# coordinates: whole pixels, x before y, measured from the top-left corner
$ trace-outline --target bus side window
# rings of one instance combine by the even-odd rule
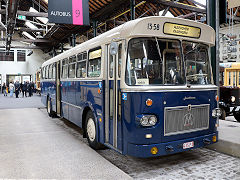
[[[233,72],[233,86],[236,86],[236,72]]]
[[[52,78],[55,79],[56,77],[56,69],[55,62],[52,66]]]
[[[67,78],[68,70],[68,59],[64,59],[63,61],[62,59],[62,78]]]
[[[45,79],[48,79],[48,72],[49,66],[46,66],[45,71]]]
[[[48,78],[51,79],[52,79],[52,65],[49,65],[49,69]]]
[[[88,68],[88,77],[99,77],[101,73],[101,58],[102,52],[101,47],[94,49],[89,51],[89,55]]]
[[[228,86],[231,86],[231,72],[229,72],[229,77]]]
[[[45,79],[45,67],[43,67],[42,70],[41,75],[42,73],[42,79]]]
[[[83,60],[77,63],[77,78],[85,78],[86,76],[86,60]]]
[[[77,61],[77,65],[76,69],[77,67],[76,76],[78,78],[85,78],[86,76],[86,67],[87,53],[86,52],[78,54],[77,59],[78,63]]]
[[[238,72],[238,85],[240,85],[240,72]]]
[[[119,79],[121,76],[121,70],[122,56],[122,44],[119,44],[118,51],[118,73]]]
[[[75,72],[76,68],[76,56],[72,56],[69,58],[68,73],[68,77],[71,78],[75,78],[75,76],[76,70]]]

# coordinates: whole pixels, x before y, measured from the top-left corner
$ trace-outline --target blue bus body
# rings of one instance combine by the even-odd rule
[[[143,89],[139,85],[139,89],[121,88],[122,84],[119,76],[115,81],[110,78],[92,78],[88,79],[80,78],[60,78],[60,73],[55,78],[49,79],[43,78],[41,81],[41,87],[42,103],[49,107],[49,112],[54,112],[72,122],[86,131],[86,116],[90,110],[94,117],[96,125],[96,141],[123,154],[139,157],[153,157],[181,152],[215,143],[218,141],[217,118],[211,114],[217,107],[216,97],[217,93],[217,88],[213,86],[190,86],[186,84],[174,87],[172,86],[161,86],[161,88]],[[157,119],[156,125],[151,126],[143,126],[140,121],[144,115],[154,115]],[[62,66],[58,64],[64,57],[53,61],[52,65],[57,68],[56,73],[62,71]],[[110,115],[112,99],[116,100],[114,115]],[[152,105],[146,106],[146,100],[152,99]],[[105,54],[102,58],[107,62],[108,56]],[[111,94],[113,89],[117,92],[113,97]],[[60,91],[57,90],[58,80]],[[106,53],[106,50],[103,46],[102,50]],[[57,102],[58,96],[60,103]],[[106,66],[104,62],[102,66]]]

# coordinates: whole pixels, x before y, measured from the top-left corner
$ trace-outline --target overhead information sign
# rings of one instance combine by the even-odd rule
[[[188,37],[195,38],[199,38],[201,34],[201,29],[197,27],[187,26],[188,25],[183,25],[172,23],[165,23],[164,26],[163,30],[164,34],[174,35]]]
[[[48,3],[48,14],[49,22],[54,23],[64,24],[83,25],[89,25],[89,9],[88,0],[49,0]]]

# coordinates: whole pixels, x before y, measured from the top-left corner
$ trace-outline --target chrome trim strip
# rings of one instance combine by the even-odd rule
[[[217,86],[213,85],[192,85],[191,87],[187,87],[187,85],[177,86],[165,86],[161,85],[163,86],[133,86],[131,87],[129,86],[125,88],[122,88],[122,91],[127,92],[155,92],[159,91],[163,92],[172,91],[196,91],[203,90],[201,91],[217,90],[218,88]]]
[[[77,108],[82,109],[82,107],[74,105],[70,103],[63,101],[61,101],[61,102],[74,107]]]
[[[55,80],[53,79],[42,79],[41,78],[40,83],[43,82],[55,82]]]
[[[90,78],[92,79],[60,79],[61,82],[68,81],[85,81],[83,82],[88,81],[103,81],[104,79],[103,78],[99,78],[98,80],[98,78],[94,79]]]
[[[210,89],[122,89],[122,92],[188,92],[203,91],[217,91],[217,88],[212,88]]]
[[[164,136],[179,135],[180,134],[189,133],[198,131],[203,130],[205,130],[209,128],[209,126],[207,127],[201,128],[189,130],[181,131],[177,132],[169,133],[166,135],[165,133],[165,129],[164,132]]]

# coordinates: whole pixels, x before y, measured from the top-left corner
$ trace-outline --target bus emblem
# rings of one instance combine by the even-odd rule
[[[127,99],[127,93],[122,93],[122,99],[126,101]]]
[[[193,125],[193,122],[194,118],[192,114],[190,113],[188,113],[183,117],[184,127],[189,127]]]

